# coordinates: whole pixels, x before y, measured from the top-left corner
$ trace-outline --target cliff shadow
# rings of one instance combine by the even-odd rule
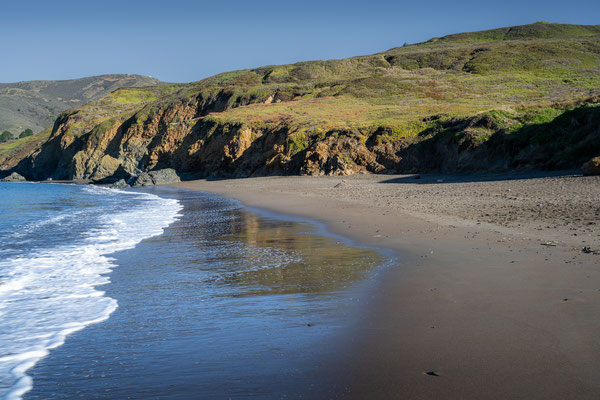
[[[415,174],[391,178],[380,182],[380,183],[403,184],[420,184],[431,185],[436,184],[482,182],[500,181],[523,180],[539,178],[582,176],[581,171],[577,170],[547,171],[536,171],[503,172],[491,173],[437,173]]]

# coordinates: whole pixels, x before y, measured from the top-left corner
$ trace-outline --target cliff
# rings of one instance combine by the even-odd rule
[[[30,155],[20,160],[14,170],[31,179],[89,179],[105,183],[125,179],[149,170],[171,168],[191,177],[281,174],[348,174],[362,172],[472,171],[520,168],[575,168],[600,152],[600,27],[539,23],[531,25],[449,36],[380,53],[340,60],[316,61],[230,72],[189,84],[120,89],[90,104],[60,114],[47,141]]]

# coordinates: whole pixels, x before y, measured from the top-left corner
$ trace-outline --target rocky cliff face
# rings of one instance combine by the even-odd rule
[[[21,162],[15,170],[31,179],[88,179],[98,182],[112,182],[138,175],[145,171],[170,168],[190,177],[242,177],[279,174],[344,175],[366,172],[377,173],[408,173],[438,171],[448,172],[494,170],[513,168],[577,168],[597,151],[600,137],[600,110],[595,99],[572,106],[553,121],[509,133],[489,114],[435,121],[416,138],[390,139],[384,127],[370,134],[359,130],[334,131],[304,137],[301,145],[294,141],[294,131],[284,124],[257,129],[238,122],[221,122],[206,116],[208,110],[218,110],[224,106],[218,103],[228,96],[221,92],[215,99],[194,98],[167,105],[150,115],[145,108],[130,115],[109,119],[80,136],[71,135],[72,128],[81,122],[76,113],[64,115],[57,120],[49,140],[35,153]],[[544,141],[540,136],[549,135],[554,131],[561,133],[564,139],[560,142],[555,139]]]

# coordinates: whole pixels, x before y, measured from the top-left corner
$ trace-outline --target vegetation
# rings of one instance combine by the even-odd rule
[[[4,130],[0,135],[0,142],[8,142],[8,141],[13,139],[14,138],[13,134],[9,131],[8,130]]]
[[[31,136],[34,134],[32,130],[28,128],[24,130],[20,133],[18,137],[14,136],[9,130],[4,130],[0,135],[0,143],[4,143],[20,138]]]
[[[562,24],[543,22],[538,22],[530,25],[528,25],[500,28],[491,30],[476,32],[454,34],[439,38],[432,39],[428,42],[459,42],[463,43],[484,42],[510,40],[553,39],[562,39],[568,37],[592,37],[600,35],[600,25],[594,26],[589,26]]]
[[[51,129],[47,129],[43,131],[29,136],[5,142],[0,142],[0,165],[12,166],[19,160],[23,158],[39,147],[43,142],[47,140],[50,135]]]
[[[26,137],[31,136],[35,133],[30,129],[28,128],[26,129],[20,133],[19,138],[23,138]]]
[[[253,103],[244,107],[233,107],[212,117],[222,122],[241,121],[256,127],[271,127],[284,123],[295,130],[310,129],[315,131],[350,130],[357,129],[367,134],[383,126],[399,137],[414,136],[422,126],[419,121],[425,117],[442,113],[448,117],[467,116],[499,107],[510,108],[523,106],[544,107],[554,103],[590,97],[600,92],[600,28],[541,23],[533,25],[467,34],[455,35],[421,44],[396,48],[380,54],[341,60],[306,62],[291,65],[267,67],[225,74],[201,82],[196,86],[204,92],[216,87],[234,92],[235,104]],[[263,103],[273,94],[280,102]]]

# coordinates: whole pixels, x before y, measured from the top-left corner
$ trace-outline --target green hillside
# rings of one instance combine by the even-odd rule
[[[258,173],[349,173],[361,171],[469,170],[525,166],[539,168],[571,168],[589,155],[600,152],[597,103],[600,96],[600,27],[538,23],[531,25],[452,35],[371,55],[338,60],[314,61],[229,72],[190,84],[171,86],[157,94],[155,88],[122,89],[96,102],[63,115],[37,161],[33,159],[21,164],[22,171],[38,176],[109,178],[111,168],[98,170],[101,156],[110,154],[112,164],[133,175],[134,171],[167,166],[203,176],[214,174],[245,176]],[[65,135],[82,138],[77,147]],[[63,151],[57,161],[47,155]],[[103,147],[110,137],[112,147]],[[140,137],[133,147],[131,137]]]
[[[510,40],[560,39],[578,37],[593,37],[600,34],[600,25],[591,26],[562,24],[543,22],[538,22],[534,24],[501,28],[476,32],[471,32],[448,35],[444,37],[431,39],[429,42],[457,42],[461,43],[476,42],[486,42]]]

